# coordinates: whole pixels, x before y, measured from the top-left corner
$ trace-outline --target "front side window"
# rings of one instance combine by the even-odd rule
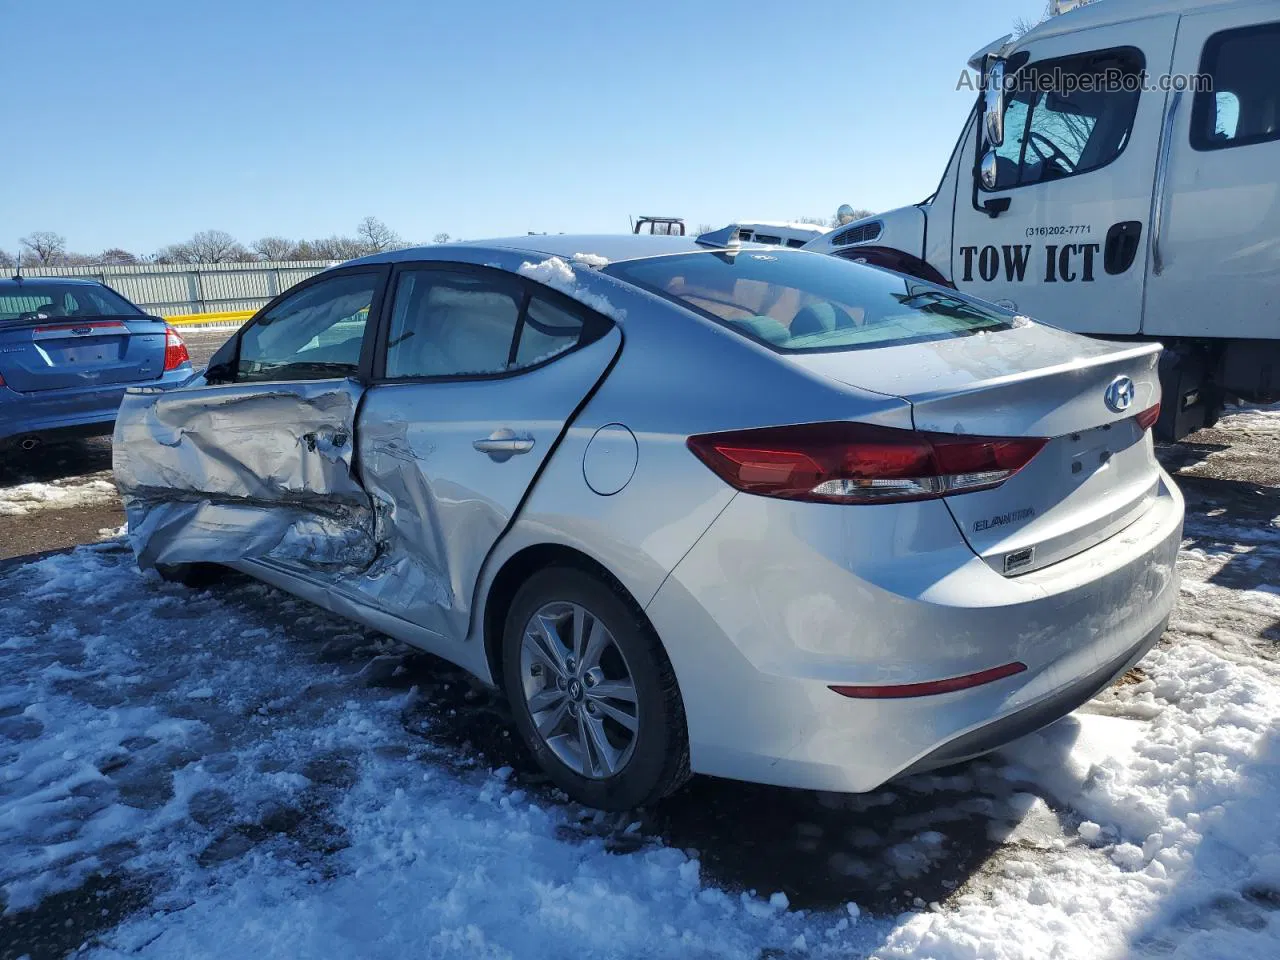
[[[1003,190],[1062,179],[1099,169],[1117,159],[1127,143],[1135,120],[1140,92],[1137,83],[1145,65],[1140,51],[1127,48],[1027,65],[1013,77],[1013,87],[1006,96],[1004,144],[997,148],[997,182],[993,190]]]
[[[945,339],[1010,328],[1022,322],[950,290],[897,274],[824,255],[780,250],[776,253],[745,251],[734,253],[705,252],[620,262],[604,269],[606,273],[645,288],[718,322],[734,332],[781,352],[818,352],[859,349]]]
[[[1191,144],[1195,150],[1206,151],[1257,144],[1280,139],[1280,23],[1221,32],[1211,36],[1205,44],[1200,73],[1211,78],[1210,89],[1197,92],[1194,100],[1191,127]]]
[[[245,331],[240,341],[236,380],[243,381],[295,380],[353,376],[358,372],[363,340],[379,278],[377,274],[365,272],[329,278],[313,284],[279,302]]]

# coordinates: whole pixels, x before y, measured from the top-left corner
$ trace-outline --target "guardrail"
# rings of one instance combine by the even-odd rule
[[[188,314],[171,316],[164,318],[167,323],[176,327],[193,327],[200,326],[223,327],[238,327],[254,315],[256,311],[234,311]]]

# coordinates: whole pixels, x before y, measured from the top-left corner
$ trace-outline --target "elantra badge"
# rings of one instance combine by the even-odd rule
[[[1115,379],[1106,389],[1104,396],[1105,404],[1112,412],[1121,413],[1130,407],[1135,397],[1135,385],[1130,378],[1122,376]]]

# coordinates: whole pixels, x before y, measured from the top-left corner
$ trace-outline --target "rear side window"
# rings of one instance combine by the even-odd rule
[[[610,326],[606,319],[558,301],[554,295],[534,292],[521,280],[494,271],[430,268],[407,268],[398,273],[387,338],[385,377],[395,379],[471,377],[504,375],[537,366],[602,336]]]
[[[530,299],[524,323],[521,327],[515,361],[516,366],[522,367],[535,365],[573,348],[579,341],[583,332],[583,322],[581,317],[535,296]]]
[[[1140,92],[1138,81],[1146,64],[1141,52],[1132,48],[1122,48],[1027,65],[1012,78],[1013,87],[1005,106],[1005,141],[997,150],[997,191],[1061,179],[1094,171],[1114,161],[1125,148],[1135,120]]]
[[[776,253],[745,251],[737,253],[710,252],[619,262],[604,271],[688,307],[741,335],[782,352],[825,352],[937,340],[1011,328],[1022,321],[949,290],[898,274],[820,254],[780,250]]]
[[[523,295],[519,283],[444,270],[406,270],[399,275],[388,335],[386,376],[392,378],[463,376],[506,372],[510,365],[512,347],[519,320]]]
[[[1191,124],[1191,145],[1195,150],[1206,151],[1263,143],[1280,139],[1280,22],[1218,33],[1207,39],[1202,56],[1201,73],[1211,77],[1211,89],[1196,92]]]

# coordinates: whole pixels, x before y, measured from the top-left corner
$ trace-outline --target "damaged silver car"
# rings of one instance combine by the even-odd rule
[[[230,566],[454,662],[507,693],[521,737],[557,785],[588,805],[620,810],[665,796],[693,772],[818,790],[869,791],[893,777],[978,755],[1071,711],[1138,660],[1159,639],[1174,602],[1183,501],[1154,458],[1150,430],[1158,413],[1158,345],[1106,343],[1066,333],[916,279],[814,253],[740,244],[733,229],[706,236],[536,237],[390,252],[330,269],[276,298],[219,350],[204,373],[177,390],[130,389],[116,420],[115,467],[139,564],[178,578],[207,563]]]

